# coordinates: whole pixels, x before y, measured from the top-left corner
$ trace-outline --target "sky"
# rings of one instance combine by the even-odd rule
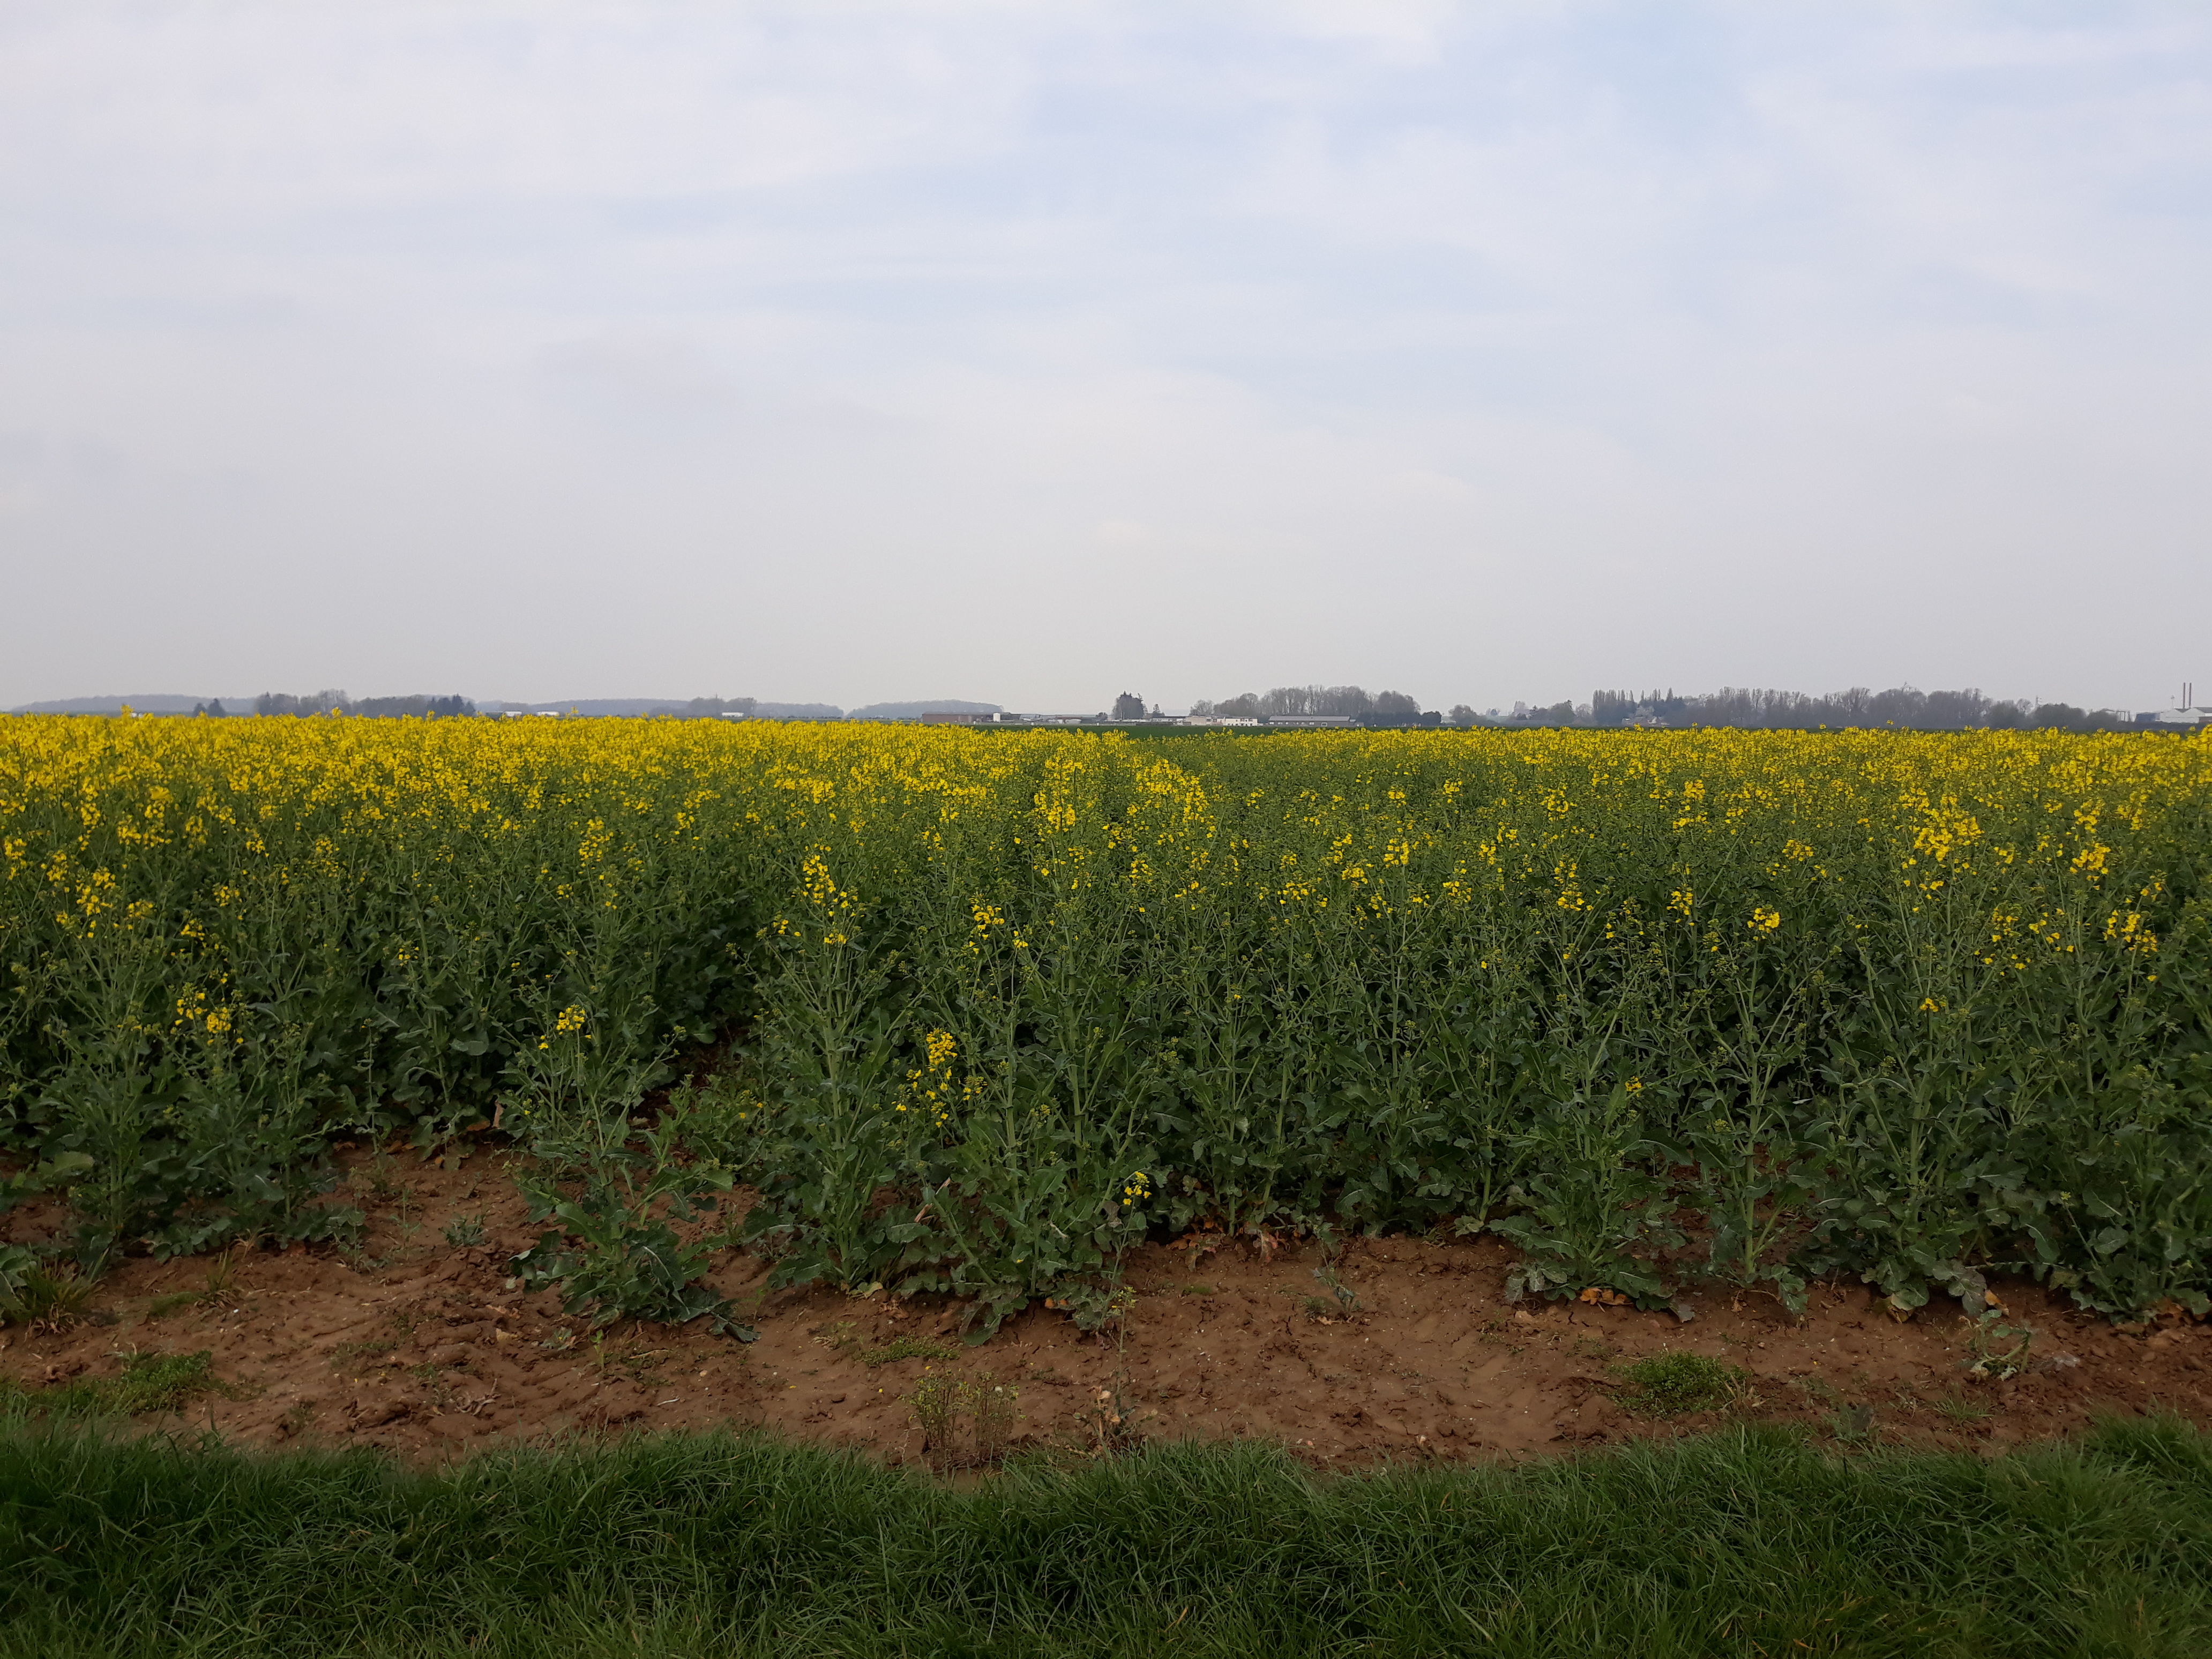
[[[714,695],[841,704],[939,696],[1087,713],[1128,690],[1164,707],[1310,681],[1405,690],[1431,708],[1587,698],[1594,688],[1938,686],[2148,710],[2212,679],[2212,14],[2200,5],[1543,3],[1305,0],[1159,3],[304,3],[14,0],[0,11],[0,705],[102,693],[459,692],[481,699]]]

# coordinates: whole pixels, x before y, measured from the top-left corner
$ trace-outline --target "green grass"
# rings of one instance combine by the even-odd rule
[[[440,1655],[1083,1656],[1791,1655],[2197,1656],[2212,1650],[2212,1443],[2184,1425],[2136,1420],[2103,1427],[2085,1443],[2000,1457],[1881,1452],[1840,1457],[1771,1429],[1632,1447],[1577,1461],[1320,1477],[1253,1443],[1157,1449],[1068,1470],[1032,1463],[957,1489],[836,1452],[752,1438],[669,1437],[489,1455],[441,1470],[404,1470],[365,1452],[255,1455],[153,1437],[129,1442],[67,1427],[0,1436],[0,1655]]]
[[[1738,1398],[1747,1383],[1749,1373],[1695,1352],[1677,1351],[1646,1358],[1624,1369],[1629,1385],[1623,1392],[1623,1403],[1638,1411],[1656,1416],[1724,1408]]]
[[[55,1267],[32,1266],[18,1273],[0,1276],[0,1323],[14,1322],[27,1324],[40,1322],[64,1327],[82,1317],[92,1295],[93,1282],[81,1276],[73,1266]]]
[[[939,1361],[951,1360],[957,1357],[953,1350],[936,1342],[914,1337],[899,1337],[884,1346],[865,1352],[858,1356],[860,1364],[872,1369],[908,1358],[921,1358]]]
[[[56,1387],[28,1391],[0,1378],[0,1399],[12,1416],[25,1419],[76,1419],[132,1417],[155,1412],[173,1412],[220,1387],[212,1376],[211,1351],[203,1350],[191,1354],[133,1354],[125,1358],[120,1375],[105,1377],[82,1377]]]

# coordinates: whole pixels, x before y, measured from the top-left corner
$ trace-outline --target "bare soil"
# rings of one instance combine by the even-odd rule
[[[1860,1286],[1821,1286],[1802,1319],[1766,1297],[1693,1292],[1693,1319],[1578,1303],[1512,1306],[1502,1298],[1510,1254],[1494,1241],[1352,1240],[1336,1267],[1352,1309],[1316,1278],[1317,1247],[1144,1246],[1125,1263],[1134,1301],[1120,1325],[1086,1335],[1063,1313],[1033,1308],[975,1346],[960,1339],[961,1307],[934,1297],[904,1303],[822,1290],[765,1292],[768,1263],[732,1251],[716,1279],[759,1330],[756,1343],[628,1322],[597,1334],[548,1295],[513,1289],[506,1263],[535,1237],[497,1158],[479,1153],[456,1166],[356,1159],[348,1178],[372,1218],[361,1249],[242,1253],[226,1269],[214,1260],[126,1261],[100,1283],[89,1317],[64,1331],[0,1331],[0,1372],[32,1389],[115,1371],[131,1353],[210,1350],[222,1387],[165,1425],[216,1431],[234,1443],[369,1443],[416,1460],[584,1433],[732,1425],[855,1447],[896,1462],[925,1454],[912,1396],[926,1373],[1015,1391],[1012,1441],[1085,1453],[1142,1438],[1271,1437],[1318,1464],[1504,1457],[1711,1427],[1729,1418],[1799,1424],[1844,1443],[1986,1448],[2069,1434],[2100,1414],[2167,1410],[2212,1426],[2212,1328],[2174,1316],[2138,1329],[2118,1328],[2030,1285],[2001,1284],[2008,1322],[2033,1329],[2027,1370],[2008,1381],[1971,1377],[1972,1326],[1945,1299],[1898,1323]],[[1662,1418],[1639,1411],[1622,1370],[1641,1358],[1686,1348],[1748,1373],[1726,1411]],[[457,1248],[444,1231],[459,1218],[481,1218],[484,1243]],[[42,1217],[20,1211],[5,1223],[27,1237]]]

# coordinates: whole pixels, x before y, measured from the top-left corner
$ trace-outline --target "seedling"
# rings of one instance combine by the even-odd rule
[[[454,1217],[443,1229],[443,1237],[448,1244],[458,1249],[474,1248],[485,1243],[486,1233],[482,1214]]]
[[[1358,1310],[1361,1304],[1356,1293],[1352,1287],[1341,1279],[1332,1260],[1313,1271],[1313,1276],[1334,1296],[1338,1314],[1346,1316]]]
[[[1972,1358],[1967,1367],[1969,1376],[1978,1378],[2010,1378],[2026,1369],[2034,1334],[2031,1328],[2006,1324],[2001,1314],[1992,1310],[1977,1322],[1968,1340]]]
[[[212,1310],[228,1307],[234,1303],[238,1288],[238,1266],[235,1251],[225,1251],[213,1261],[205,1271],[202,1287],[194,1298],[201,1307]]]
[[[366,1168],[365,1181],[368,1194],[378,1200],[390,1200],[399,1190],[395,1173],[396,1161],[386,1149],[380,1145],[373,1149],[369,1164]]]

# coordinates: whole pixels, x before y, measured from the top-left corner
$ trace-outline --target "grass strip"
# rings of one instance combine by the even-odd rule
[[[29,1391],[0,1378],[0,1403],[9,1417],[27,1419],[42,1418],[72,1420],[131,1417],[157,1412],[173,1412],[220,1387],[213,1376],[211,1350],[190,1353],[137,1353],[125,1358],[119,1375],[106,1377],[82,1377],[57,1387]]]
[[[957,1356],[952,1349],[931,1340],[901,1336],[888,1344],[866,1352],[858,1356],[860,1364],[872,1369],[913,1358],[939,1361],[954,1359]]]
[[[1784,1431],[1756,1428],[1557,1462],[1318,1477],[1279,1451],[1250,1443],[1160,1448],[1071,1470],[1034,1462],[961,1489],[835,1451],[755,1437],[672,1436],[486,1455],[438,1471],[409,1470],[364,1452],[264,1455],[57,1425],[0,1436],[0,1653],[9,1655],[564,1655],[1083,1656],[1784,1655],[2203,1655],[2212,1644],[2212,1446],[2185,1425],[2142,1419],[2105,1425],[2084,1443],[1994,1457],[1885,1451],[1839,1457]]]

